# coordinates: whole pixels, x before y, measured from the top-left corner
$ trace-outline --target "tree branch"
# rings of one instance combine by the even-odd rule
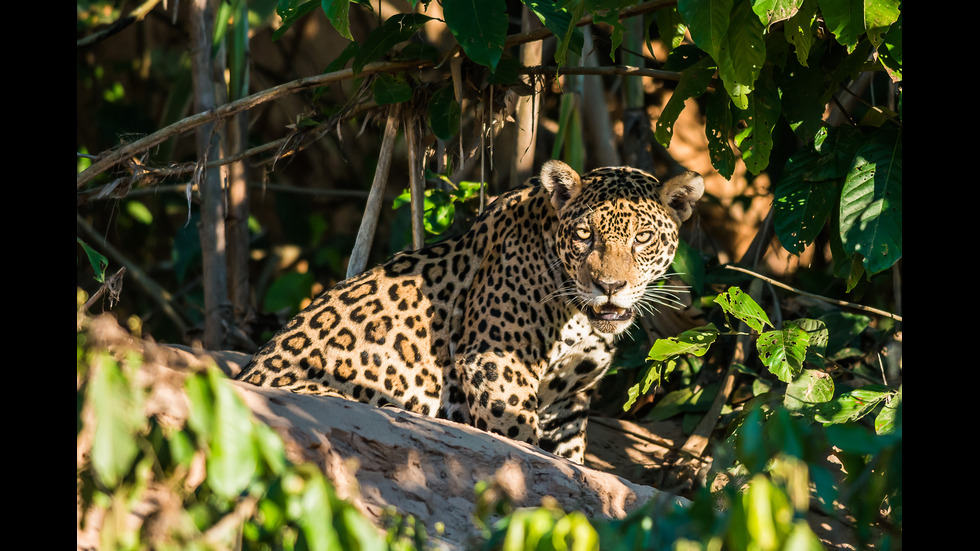
[[[800,295],[805,296],[831,304],[859,310],[871,313],[899,321],[903,321],[902,316],[898,315],[872,307],[857,304],[841,300],[825,297],[797,289],[770,278],[743,268],[727,264],[726,269],[742,272],[767,282],[773,285],[795,293]]]

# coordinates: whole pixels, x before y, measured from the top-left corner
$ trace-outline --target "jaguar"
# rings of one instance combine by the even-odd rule
[[[610,365],[617,340],[643,312],[655,310],[651,283],[663,278],[677,250],[679,225],[690,217],[705,188],[701,175],[689,171],[662,182],[646,172],[630,167],[599,168],[580,175],[563,161],[551,160],[525,184],[496,198],[468,231],[414,251],[399,253],[383,264],[343,281],[315,299],[261,347],[237,378],[256,385],[318,395],[337,395],[378,406],[395,406],[424,415],[447,419],[528,443],[578,463],[583,463],[590,401]]]

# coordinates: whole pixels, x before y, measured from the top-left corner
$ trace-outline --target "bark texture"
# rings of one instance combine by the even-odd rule
[[[424,417],[395,408],[377,408],[339,398],[298,395],[236,382],[237,388],[256,416],[283,436],[291,460],[316,463],[336,485],[339,494],[349,500],[373,520],[379,520],[385,508],[391,506],[424,522],[430,535],[436,535],[435,522],[441,522],[446,527],[439,538],[448,549],[466,549],[478,534],[471,518],[475,505],[474,485],[480,480],[493,481],[519,506],[537,506],[546,495],[555,498],[565,511],[580,510],[590,517],[621,518],[630,511],[654,498],[683,500],[649,487],[635,484],[617,476],[575,464],[532,447],[451,422]]]

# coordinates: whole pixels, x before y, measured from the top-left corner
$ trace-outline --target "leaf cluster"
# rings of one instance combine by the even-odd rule
[[[77,332],[77,433],[80,444],[77,474],[83,525],[101,517],[100,538],[103,549],[228,549],[239,545],[254,549],[419,549],[413,542],[424,539],[424,530],[407,517],[394,519],[387,536],[350,505],[337,497],[330,483],[316,465],[291,463],[286,457],[283,442],[270,427],[254,421],[251,412],[216,366],[187,375],[178,391],[186,395],[187,421],[177,421],[167,413],[145,413],[151,397],[171,390],[142,384],[142,357],[133,351],[120,359],[101,346],[93,345],[87,328]],[[143,511],[144,522],[129,521],[137,511]],[[146,515],[148,503],[160,506],[152,514]]]
[[[872,525],[898,526],[900,539],[901,513],[901,419],[902,389],[879,384],[852,384],[867,376],[859,366],[845,370],[842,363],[861,354],[852,347],[855,335],[872,330],[866,317],[829,312],[816,318],[792,319],[775,328],[763,308],[750,296],[735,285],[713,299],[729,326],[724,331],[711,324],[654,343],[648,358],[650,365],[642,381],[630,388],[626,409],[643,393],[660,384],[686,356],[704,356],[721,337],[750,337],[754,340],[755,356],[764,373],[740,365],[737,372],[755,379],[751,386],[754,395],[731,420],[727,445],[718,448],[713,468],[722,471],[727,460],[729,472],[749,481],[745,491],[723,490],[730,514],[723,538],[734,548],[743,548],[756,539],[787,542],[804,537],[799,518],[808,508],[810,482],[814,488],[813,498],[830,515],[837,515],[833,503],[842,502],[855,519],[859,537],[866,542],[872,540]],[[691,409],[696,401],[687,387],[666,394],[649,415],[659,419]],[[761,525],[751,517],[770,510],[773,518],[765,521],[769,536],[751,533]],[[827,468],[825,460],[831,452],[845,466],[846,478]],[[884,519],[879,511],[891,508]],[[830,373],[836,373],[840,385]]]

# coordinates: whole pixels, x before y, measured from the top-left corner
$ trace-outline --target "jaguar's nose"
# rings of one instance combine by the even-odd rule
[[[611,297],[618,291],[626,286],[626,281],[618,280],[620,281],[609,281],[593,278],[593,283],[595,287],[603,292],[607,296]]]

